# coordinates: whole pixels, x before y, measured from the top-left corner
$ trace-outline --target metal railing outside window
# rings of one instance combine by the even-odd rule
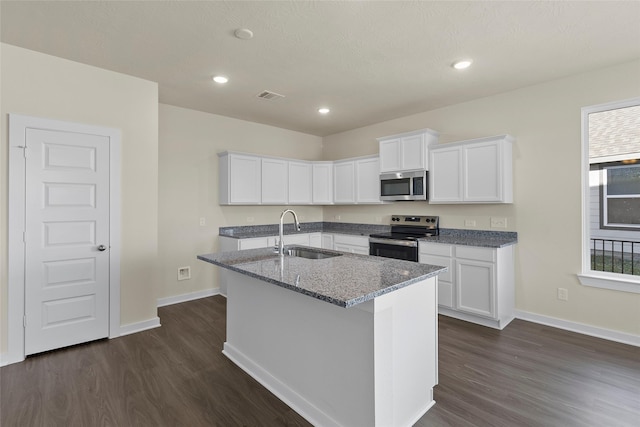
[[[614,273],[634,275],[640,275],[640,241],[615,240],[609,239],[591,238],[591,269],[595,271],[613,272]]]

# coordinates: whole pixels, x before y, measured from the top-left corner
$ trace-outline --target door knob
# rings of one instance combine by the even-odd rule
[[[98,248],[99,251],[104,251],[106,250],[106,246],[104,245],[99,245]]]

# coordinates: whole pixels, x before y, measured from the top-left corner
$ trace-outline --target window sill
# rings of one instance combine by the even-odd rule
[[[640,293],[640,276],[634,276],[608,273],[589,271],[590,272],[579,274],[577,275],[582,285],[587,286],[634,293]]]

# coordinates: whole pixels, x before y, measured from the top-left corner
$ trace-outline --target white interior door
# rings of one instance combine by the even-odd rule
[[[109,336],[109,217],[110,213],[109,180],[109,137],[73,132],[33,129],[26,129],[25,237],[25,355],[31,354],[102,338]]]

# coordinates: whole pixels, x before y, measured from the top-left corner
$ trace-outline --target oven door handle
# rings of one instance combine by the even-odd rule
[[[371,238],[370,236],[369,241],[371,243],[383,244],[390,245],[398,246],[413,247],[417,247],[418,245],[418,241],[408,240],[384,239],[378,238]]]

